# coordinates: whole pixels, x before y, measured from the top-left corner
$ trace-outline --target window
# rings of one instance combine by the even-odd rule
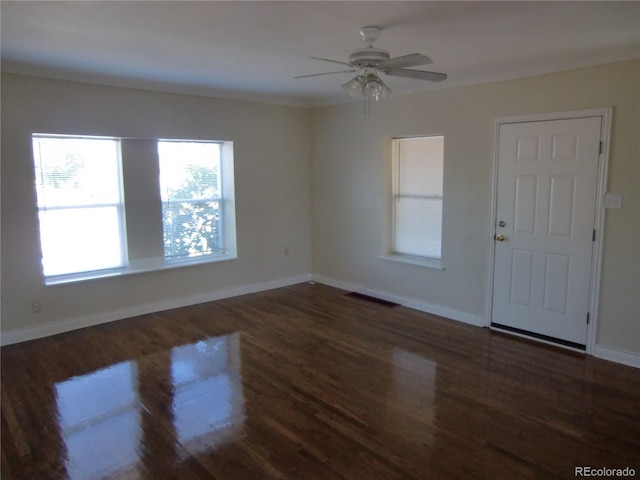
[[[439,261],[441,257],[443,182],[443,170],[444,136],[426,136],[424,137],[398,138],[392,140],[393,160],[393,185],[392,189],[393,199],[392,254],[407,256]]]
[[[43,271],[46,284],[62,283],[106,276],[119,275],[236,258],[233,164],[233,147],[232,142],[90,137],[36,134],[32,136],[39,215]]]
[[[33,135],[33,145],[43,267],[45,276],[50,276],[122,267],[124,263],[124,240],[123,203],[121,187],[121,170],[118,139],[105,138],[82,138]]]
[[[220,143],[159,141],[158,146],[160,169],[160,185],[162,204],[164,250],[164,259],[181,259],[221,252],[221,211],[222,199],[221,180]]]

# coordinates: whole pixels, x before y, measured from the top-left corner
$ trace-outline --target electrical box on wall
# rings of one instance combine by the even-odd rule
[[[604,197],[604,208],[611,209],[622,209],[622,194],[612,193],[606,193]]]

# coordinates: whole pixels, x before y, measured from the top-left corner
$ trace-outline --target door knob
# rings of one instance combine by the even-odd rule
[[[505,241],[506,237],[502,234],[498,234],[496,235],[495,236],[495,240],[500,242]]]

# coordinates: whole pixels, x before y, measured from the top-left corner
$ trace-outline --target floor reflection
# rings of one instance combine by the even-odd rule
[[[189,345],[173,348],[171,355],[171,370],[174,389],[173,402],[173,420],[178,441],[191,453],[213,449],[223,443],[241,434],[244,422],[244,401],[241,383],[239,333],[215,338]]]
[[[396,423],[395,427],[403,431],[405,435],[417,439],[424,446],[433,445],[433,430],[436,413],[436,391],[437,363],[425,357],[401,348],[394,348],[392,353],[393,373],[390,388],[389,405],[392,405],[393,411],[389,413],[391,421]],[[415,419],[405,417],[408,411],[414,416],[419,418],[419,422]],[[397,425],[401,418],[406,418],[405,424]]]
[[[151,411],[162,418],[150,419],[157,425],[173,426],[174,432],[167,431],[166,436],[174,436],[179,444],[176,460],[181,461],[186,456],[213,449],[241,435],[245,419],[244,401],[241,378],[240,337],[238,333],[222,337],[216,337],[156,353],[139,361],[155,365],[154,374],[139,375],[139,366],[136,360],[119,363],[104,369],[56,383],[55,388],[59,430],[66,450],[65,466],[69,479],[137,478],[144,475],[141,457],[146,448],[144,429],[149,422],[142,419],[143,415],[149,417]],[[139,391],[150,390],[166,382],[170,379],[167,413],[161,413],[145,403]]]
[[[137,400],[137,374],[135,362],[130,361],[117,364],[105,369],[55,384],[59,426],[66,449],[66,470],[70,479],[98,479],[115,475],[128,476],[136,470],[138,459],[137,453],[142,435],[140,424],[140,406]]]

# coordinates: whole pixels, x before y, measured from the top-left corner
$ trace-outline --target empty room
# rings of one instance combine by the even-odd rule
[[[1,475],[3,479],[100,479],[345,480],[634,478],[640,470],[640,1],[467,2],[307,1],[1,1],[1,13],[1,404]]]

